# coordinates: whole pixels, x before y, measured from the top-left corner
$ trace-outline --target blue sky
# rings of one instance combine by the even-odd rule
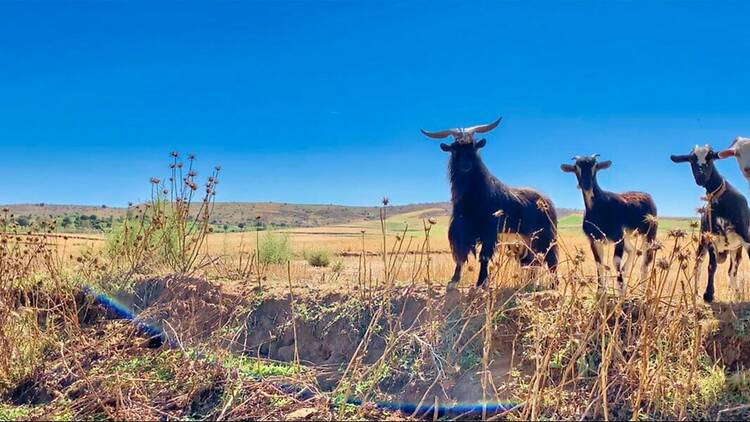
[[[537,187],[550,195],[558,206],[581,208],[582,200],[573,177],[558,170],[572,155],[598,152],[615,164],[599,176],[602,187],[612,190],[644,190],[653,194],[662,215],[692,215],[702,192],[694,184],[688,166],[671,164],[670,153],[686,153],[695,143],[725,146],[737,135],[750,136],[750,33],[747,28],[750,2],[490,2],[280,1],[262,2],[212,2],[210,6],[190,2],[62,1],[0,2],[0,176],[0,203],[36,202],[122,205],[147,198],[149,176],[165,176],[169,150],[195,153],[204,176],[215,163],[224,167],[218,198],[225,201],[269,201],[374,205],[385,194],[395,203],[447,201],[446,154],[417,131],[421,127],[432,130],[487,122],[502,114],[504,123],[489,135],[483,157],[496,176],[510,184]],[[719,168],[743,193],[749,191],[734,162],[726,159]]]

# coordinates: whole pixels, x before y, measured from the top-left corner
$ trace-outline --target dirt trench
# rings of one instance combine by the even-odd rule
[[[295,351],[300,362],[315,373],[319,389],[329,392],[336,387],[358,349],[357,369],[362,372],[377,363],[390,369],[377,382],[374,390],[382,398],[397,398],[406,402],[418,402],[427,394],[432,401],[435,394],[444,402],[474,402],[482,399],[481,381],[478,375],[482,352],[483,302],[479,296],[452,292],[448,294],[424,289],[405,289],[388,299],[363,297],[359,295],[326,294],[295,299],[293,308],[289,297],[261,297],[254,293],[229,293],[218,284],[195,278],[166,277],[146,280],[137,284],[131,293],[117,295],[118,302],[137,311],[137,321],[162,329],[166,338],[182,347],[221,347],[240,355],[289,362],[295,361]],[[516,330],[494,336],[490,369],[498,385],[506,380],[511,369],[512,345]],[[381,359],[389,346],[389,339],[393,343],[385,359]],[[369,341],[362,343],[369,327]],[[503,292],[497,297],[507,297],[511,292]],[[442,382],[434,383],[439,372]],[[400,333],[403,338],[393,342]],[[381,316],[373,323],[376,314]]]
[[[230,294],[224,286],[197,278],[164,277],[147,280],[137,284],[133,292],[118,297],[119,301],[138,312],[138,320],[163,330],[166,337],[184,347],[221,347],[236,354],[285,362],[299,361],[315,373],[318,386],[322,391],[331,391],[338,385],[351,362],[359,369],[387,363],[392,369],[377,381],[375,391],[381,397],[416,403],[427,396],[447,402],[478,402],[484,397],[480,378],[484,316],[482,296],[476,293],[441,292],[422,289],[405,289],[383,302],[376,298],[363,297],[358,293],[297,297],[293,306],[289,297],[260,295],[235,289]],[[750,368],[750,304],[713,305],[714,325],[704,344],[708,353],[732,371]],[[494,325],[489,369],[497,385],[506,384],[513,369],[526,373],[518,339],[524,334],[510,317],[506,322]],[[501,291],[495,299],[502,304],[514,291]],[[496,397],[502,400],[513,399],[513,391],[502,391]],[[549,304],[539,304],[540,309],[555,305],[551,297],[539,296]],[[392,349],[393,338],[400,334],[406,336]],[[377,321],[373,321],[382,302],[384,309]],[[369,341],[362,342],[370,327]],[[438,372],[442,380],[435,384]],[[352,360],[359,347],[358,359]]]

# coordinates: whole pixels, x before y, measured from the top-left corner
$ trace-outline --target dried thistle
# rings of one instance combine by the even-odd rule
[[[663,245],[660,241],[656,240],[654,240],[648,245],[648,249],[652,251],[657,251],[663,249]]]
[[[536,208],[546,213],[547,212],[549,211],[549,203],[545,200],[543,198],[539,198],[536,202]]]
[[[668,237],[676,239],[681,239],[686,237],[687,236],[687,232],[681,229],[673,229],[668,232]]]

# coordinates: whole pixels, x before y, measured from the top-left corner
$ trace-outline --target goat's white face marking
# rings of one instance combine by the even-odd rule
[[[693,150],[693,152],[696,156],[698,161],[698,164],[703,165],[707,164],[707,156],[711,149],[708,145],[704,146],[705,147],[700,147],[696,145]]]
[[[744,177],[750,181],[750,138],[737,137],[735,142],[731,149],[735,151],[735,157],[737,161],[741,171]]]

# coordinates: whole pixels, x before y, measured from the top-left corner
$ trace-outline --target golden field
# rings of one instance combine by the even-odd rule
[[[294,252],[290,265],[295,286],[312,291],[326,292],[349,288],[359,280],[370,279],[376,283],[383,271],[383,227],[378,220],[355,220],[347,223],[313,227],[291,228],[257,232],[210,233],[201,251],[206,258],[230,267],[241,258],[246,261],[255,253],[257,242],[267,236],[287,236]],[[396,277],[399,282],[419,281],[442,287],[451,277],[454,267],[447,236],[449,218],[441,208],[428,209],[390,215],[386,211],[385,238],[387,253],[404,255]],[[567,273],[570,269],[570,261],[579,250],[585,255],[581,277],[593,282],[596,275],[596,268],[588,241],[580,231],[581,215],[572,214],[559,219],[560,272]],[[56,234],[52,240],[63,259],[74,258],[86,250],[101,251],[107,239],[104,235]],[[657,253],[657,261],[669,254],[670,230],[681,230],[690,236],[696,235],[698,230],[689,224],[696,219],[660,219],[659,241],[667,247]],[[314,268],[305,261],[304,254],[312,250],[324,250],[330,252],[334,262],[341,262],[342,269]],[[269,289],[276,285],[282,290],[286,289],[288,273],[286,265],[272,265],[267,268],[266,285]],[[717,301],[731,301],[728,289],[728,261],[718,266],[715,284]],[[477,263],[471,258],[463,273],[461,287],[471,287],[476,280]],[[750,279],[750,266],[744,259],[739,274],[739,279],[745,290],[739,299],[747,298],[747,289],[741,281]],[[606,247],[607,266],[612,269],[613,245]],[[707,258],[702,268],[700,294],[705,288]],[[217,275],[217,265],[208,264],[202,270],[211,275]],[[615,273],[608,271],[609,288],[613,288]],[[637,274],[641,262],[638,257],[631,274]],[[426,275],[426,261],[429,249],[430,277]],[[429,248],[424,242],[429,236]]]

